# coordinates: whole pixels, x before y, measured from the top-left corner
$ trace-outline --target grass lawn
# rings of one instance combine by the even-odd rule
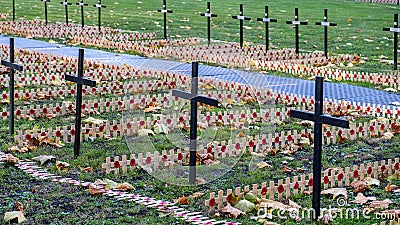
[[[134,148],[147,148],[148,142],[142,143],[136,142],[127,144],[124,136],[110,140],[96,139],[81,144],[81,156],[73,157],[73,145],[69,143],[60,149],[48,146],[41,146],[36,151],[16,155],[21,159],[28,159],[40,155],[53,155],[59,160],[70,163],[70,169],[59,172],[54,164],[43,165],[51,172],[67,177],[93,182],[97,179],[109,178],[118,182],[128,182],[134,185],[136,189],[134,193],[160,199],[171,201],[183,195],[188,196],[195,192],[202,192],[206,194],[195,200],[189,198],[189,205],[183,207],[189,210],[202,212],[206,215],[209,209],[203,204],[211,192],[276,180],[312,172],[312,146],[306,146],[295,154],[288,155],[281,152],[266,156],[261,159],[271,165],[272,169],[259,169],[251,164],[252,156],[247,154],[235,159],[228,158],[226,164],[233,160],[236,164],[219,178],[211,183],[194,187],[187,187],[163,182],[140,170],[117,176],[104,174],[100,167],[107,157],[140,152]],[[324,7],[329,9],[329,20],[340,25],[336,28],[330,28],[329,38],[330,42],[329,48],[333,53],[356,54],[368,57],[368,61],[361,69],[365,71],[390,70],[391,66],[378,62],[381,55],[392,58],[392,33],[382,31],[383,27],[392,26],[393,15],[400,7],[393,5],[378,5],[347,0],[315,1],[268,1],[271,17],[277,18],[279,23],[271,25],[270,42],[279,49],[294,47],[294,30],[283,21],[294,19],[294,7],[300,8],[300,20],[308,20],[311,25],[301,27],[301,51],[308,52],[323,49],[323,29],[312,24],[317,21],[322,21]],[[88,194],[86,190],[68,185],[35,180],[17,169],[0,163],[0,220],[5,212],[12,211],[14,203],[18,201],[25,205],[26,224],[184,224],[184,222],[133,203],[114,201],[105,197],[94,197]],[[103,25],[126,30],[133,30],[141,32],[157,32],[158,38],[162,36],[162,17],[155,10],[162,7],[162,2],[153,0],[139,1],[118,0],[102,2],[107,5],[102,14]],[[375,139],[367,140],[347,141],[339,145],[324,146],[323,168],[344,167],[391,158],[399,157],[400,135],[390,140]],[[168,7],[175,12],[169,15],[169,33],[171,37],[205,36],[205,19],[199,16],[200,12],[205,12],[206,1],[168,1]],[[238,22],[230,18],[238,13],[239,3],[232,0],[212,1],[212,12],[218,14],[218,18],[213,19],[213,39],[228,41],[238,41]],[[244,5],[245,15],[252,17],[252,21],[246,23],[245,40],[257,43],[263,43],[263,24],[256,21],[254,17],[263,17],[264,6],[255,0],[247,0]],[[74,119],[69,115],[51,119],[41,118],[34,121],[21,120],[15,123],[18,129],[46,128],[72,124]],[[39,1],[17,0],[17,19],[43,18],[43,3]],[[290,120],[281,124],[256,124],[261,130],[246,130],[246,135],[257,135],[268,131],[299,130],[304,128]],[[381,199],[388,198],[395,202],[394,209],[400,204],[400,195],[384,191],[388,181],[384,180],[380,186],[372,188],[366,193]],[[217,136],[211,128],[201,131],[202,138],[211,137],[224,141],[238,135],[238,131],[231,132],[230,127],[220,128]],[[5,151],[13,145],[9,141],[8,120],[0,120],[0,150]],[[50,2],[49,7],[49,22],[63,22],[64,8],[57,2]],[[150,138],[157,150],[168,149],[172,146],[169,140],[162,135],[156,135]],[[372,224],[381,221],[372,219],[362,219],[337,219],[331,224]],[[90,0],[85,13],[86,24],[97,24],[95,9],[91,6],[98,1]],[[111,121],[123,119],[124,113],[113,111],[92,117]],[[29,102],[17,102],[17,104],[40,105],[75,99],[71,97]],[[306,208],[311,205],[311,196],[299,195],[292,199]],[[76,5],[72,5],[69,12],[71,20],[75,23],[80,23],[80,13]],[[10,13],[10,1],[0,0],[0,13]],[[275,220],[281,224],[314,224],[309,219],[298,222],[291,220]],[[248,215],[234,220],[244,224],[259,224]],[[138,116],[153,117],[152,113],[145,113],[140,110],[131,112],[133,117]],[[327,207],[333,203],[331,197],[323,197],[323,207]],[[100,96],[85,97],[86,100],[110,97],[117,97],[111,94]],[[166,108],[163,114],[171,114],[183,108]],[[80,168],[93,167],[93,171],[89,173],[82,173]],[[246,105],[237,107],[251,109],[265,106]],[[293,168],[294,172],[288,173],[283,170],[283,165]],[[271,104],[267,107],[283,108],[287,106]],[[349,201],[354,200],[356,195],[350,192]],[[182,130],[176,130],[174,135],[180,135]],[[359,119],[368,122],[372,117]],[[0,111],[9,106],[3,104]],[[222,219],[233,220],[222,215]],[[353,204],[352,207],[364,208]],[[0,91],[9,91],[6,87]],[[392,183],[400,185],[397,180]],[[206,109],[210,112],[217,109]]]

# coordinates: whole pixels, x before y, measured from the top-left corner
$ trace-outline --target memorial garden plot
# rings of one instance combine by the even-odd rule
[[[400,110],[391,106],[341,100],[276,91],[267,86],[269,80],[259,80],[260,86],[256,86],[198,75],[197,62],[256,71],[280,72],[318,81],[350,81],[390,90],[398,90],[398,72],[373,73],[344,70],[342,64],[361,64],[364,58],[354,54],[335,55],[319,52],[301,53],[292,48],[268,50],[265,44],[235,43],[221,43],[197,37],[179,38],[158,39],[154,33],[142,33],[119,30],[101,26],[100,11],[106,9],[100,1],[92,7],[98,10],[98,26],[79,24],[50,23],[34,20],[1,21],[0,27],[6,34],[48,39],[62,43],[105,49],[118,53],[131,53],[158,58],[179,60],[194,64],[192,71],[137,68],[121,63],[102,62],[84,58],[82,48],[78,58],[40,52],[37,48],[22,49],[17,45],[14,52],[6,45],[0,45],[0,59],[16,58],[0,68],[1,108],[1,133],[3,140],[0,152],[0,169],[7,169],[11,165],[40,181],[75,186],[87,196],[106,196],[113,200],[157,209],[160,217],[178,218],[178,222],[196,224],[258,224],[311,223],[320,216],[304,218],[296,214],[311,207],[311,194],[321,186],[321,208],[333,206],[331,214],[340,213],[351,207],[361,211],[367,210],[372,215],[384,215],[387,220],[360,218],[336,218],[322,210],[321,223],[344,224],[359,222],[367,224],[394,224],[399,222],[400,162],[397,148],[400,140]],[[319,123],[321,118],[350,121],[348,126],[320,125],[316,131],[323,139],[315,141],[313,121],[298,120],[300,110],[305,112],[299,118],[312,119]],[[311,170],[316,161],[313,157],[313,146],[322,150],[321,184],[316,183],[317,178]],[[241,5],[239,15],[234,17],[242,24],[246,18]],[[164,0],[162,14],[172,13]],[[261,22],[273,22],[267,11]],[[15,131],[9,134],[10,119],[14,121]],[[332,24],[326,19],[318,24],[326,27]],[[26,218],[33,217],[34,212],[28,208]],[[296,19],[289,24],[301,26],[301,21]],[[285,219],[278,217],[277,210],[284,213]],[[208,4],[208,20],[213,15]],[[25,211],[17,207],[18,216]],[[313,111],[320,114],[311,118]]]

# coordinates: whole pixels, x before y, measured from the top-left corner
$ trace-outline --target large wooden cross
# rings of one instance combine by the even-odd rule
[[[83,28],[84,26],[84,7],[87,6],[88,6],[88,4],[83,2],[83,0],[80,1],[75,4],[81,7],[81,22]]]
[[[243,34],[243,21],[246,20],[251,20],[251,18],[249,17],[244,16],[243,9],[243,4],[240,4],[240,11],[239,15],[236,16],[232,16],[233,19],[236,19],[240,21],[240,47],[243,48],[244,39]]]
[[[324,26],[324,53],[326,58],[328,58],[328,27],[333,26],[337,26],[337,24],[335,23],[328,22],[328,9],[324,9],[324,21],[322,22],[316,22],[316,25],[323,26]]]
[[[65,6],[66,21],[67,27],[68,25],[68,6],[72,4],[73,3],[68,2],[68,0],[65,0],[59,3]]]
[[[272,22],[277,22],[277,19],[269,18],[268,6],[265,6],[265,18],[257,18],[258,21],[263,21],[261,22],[265,23],[266,31],[265,30],[266,34],[266,49],[268,52],[269,48],[269,23]]]
[[[308,22],[306,21],[299,21],[299,17],[298,8],[295,8],[295,20],[293,21],[286,21],[286,24],[290,24],[295,25],[295,40],[296,54],[299,54],[299,25],[308,25]]]
[[[322,126],[324,124],[345,128],[349,128],[349,121],[340,118],[336,118],[329,115],[323,114],[323,77],[316,77],[315,94],[315,111],[314,113],[295,110],[290,110],[290,116],[298,119],[313,121],[314,123],[314,147],[313,170],[313,191],[312,206],[315,213],[314,217],[315,221],[319,217],[320,213],[320,207],[321,185],[321,168],[322,146],[323,131]]]
[[[102,4],[101,1],[102,0],[98,0],[98,3],[97,4],[93,4],[93,8],[94,7],[98,8],[98,26],[99,32],[100,34],[101,26],[101,10],[102,8],[106,8],[106,5]]]
[[[47,14],[48,16],[47,9],[47,3],[51,1],[49,0],[42,0],[43,3],[44,1],[44,7],[45,19],[45,23],[47,26],[48,22],[48,18]]]
[[[163,0],[163,8],[156,11],[163,13],[164,19],[164,39],[166,40],[168,35],[167,34],[167,14],[169,13],[173,13],[173,11],[168,9],[167,8],[166,4],[166,0]]]
[[[400,31],[400,29],[398,25],[398,13],[394,14],[394,27],[388,28],[383,28],[383,31],[389,31],[394,33],[394,45],[393,49],[394,53],[394,61],[393,70],[397,70],[397,65],[398,59],[397,61],[398,51],[398,34]]]
[[[208,45],[210,45],[211,41],[211,17],[217,17],[217,14],[212,14],[211,11],[210,2],[207,2],[207,12],[205,13],[201,13],[201,16],[207,17],[207,26],[208,30],[207,31]]]
[[[191,101],[190,122],[190,148],[189,171],[189,184],[195,184],[196,180],[196,161],[197,127],[197,103],[201,103],[213,106],[218,106],[218,100],[213,98],[206,97],[198,94],[198,62],[192,62],[192,72],[191,93],[178,90],[173,90],[171,95]]]
[[[74,156],[79,156],[81,137],[81,117],[82,97],[82,86],[85,85],[92,87],[96,86],[96,81],[91,80],[89,79],[83,78],[83,70],[84,64],[83,66],[84,58],[84,49],[79,49],[78,64],[78,76],[65,75],[65,80],[77,83],[76,106],[75,130],[74,149]]]
[[[23,71],[23,67],[19,65],[14,63],[14,38],[10,38],[10,61],[1,60],[1,65],[5,66],[10,68],[10,78],[9,82],[10,94],[10,123],[9,121],[10,129],[10,135],[14,135],[14,70],[21,71]]]

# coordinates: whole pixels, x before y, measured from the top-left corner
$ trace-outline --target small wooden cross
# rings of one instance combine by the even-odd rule
[[[388,28],[383,28],[383,31],[389,31],[394,33],[394,45],[393,49],[394,53],[394,61],[393,70],[397,70],[397,65],[398,59],[397,61],[398,51],[398,34],[400,31],[400,29],[398,25],[398,13],[394,14],[394,27]]]
[[[10,68],[10,78],[9,82],[10,92],[10,124],[9,122],[10,128],[10,135],[14,135],[14,70],[20,71],[21,72],[23,71],[23,67],[19,65],[14,63],[14,38],[10,38],[10,61],[1,60],[1,65],[5,66]]]
[[[312,206],[315,213],[314,218],[316,221],[320,214],[320,207],[321,185],[321,165],[323,132],[322,125],[325,124],[345,128],[349,128],[349,121],[340,118],[336,118],[329,115],[323,114],[323,77],[316,77],[315,94],[315,111],[314,113],[295,110],[290,110],[290,116],[294,118],[305,120],[314,121],[314,147],[313,170],[313,191]]]
[[[106,8],[106,5],[103,5],[101,2],[101,0],[98,0],[98,3],[97,4],[93,4],[94,7],[98,8],[98,27],[100,33],[101,27],[101,8]]]
[[[233,19],[236,19],[240,21],[240,47],[243,48],[244,39],[243,36],[243,21],[246,20],[248,21],[252,19],[249,17],[244,16],[243,9],[243,4],[240,4],[240,14],[236,16],[232,16]]]
[[[83,2],[83,0],[80,1],[75,4],[81,7],[81,22],[83,28],[84,26],[84,7],[87,6],[88,6],[88,4]]]
[[[83,78],[83,71],[84,53],[84,49],[79,49],[78,66],[78,76],[65,75],[65,80],[77,83],[76,108],[75,129],[75,135],[74,152],[74,156],[79,156],[81,136],[81,117],[82,97],[82,86],[85,85],[92,87],[96,87],[96,81],[91,80],[89,79]]]
[[[65,0],[62,2],[59,3],[65,6],[66,21],[67,27],[68,25],[68,5],[69,5],[73,4],[67,1],[69,0]]]
[[[47,3],[51,1],[49,0],[42,0],[40,1],[44,2],[44,6],[45,18],[45,25],[49,24],[48,23],[48,18],[47,14],[48,16],[47,9]]]
[[[316,25],[323,26],[324,26],[324,49],[325,57],[328,58],[328,27],[331,26],[337,26],[337,24],[335,23],[328,22],[328,9],[324,9],[324,21],[322,22],[316,22]]]
[[[166,0],[163,0],[163,7],[162,9],[158,9],[157,11],[163,13],[164,15],[164,39],[167,39],[167,13],[173,13],[173,11],[172,10],[168,10],[166,4]]]
[[[258,21],[263,21],[261,22],[265,23],[266,29],[266,49],[268,52],[269,48],[269,23],[272,22],[277,22],[277,19],[269,18],[268,10],[268,6],[265,6],[265,18],[257,18]]]
[[[190,150],[189,171],[189,184],[195,184],[196,180],[196,151],[197,129],[197,103],[201,103],[213,106],[218,106],[218,100],[213,98],[206,97],[198,94],[198,62],[192,62],[192,72],[191,93],[178,90],[172,90],[172,96],[174,96],[185,99],[191,101],[190,126]]]
[[[286,24],[290,24],[295,25],[296,39],[295,38],[296,44],[296,54],[299,54],[299,25],[308,25],[308,22],[306,21],[299,21],[298,8],[295,8],[295,20],[293,21],[286,21]]]
[[[201,16],[207,17],[207,29],[208,27],[207,33],[208,41],[208,45],[210,45],[211,41],[211,18],[213,17],[217,17],[217,14],[212,14],[211,11],[210,2],[207,2],[207,12],[205,13],[201,13]]]

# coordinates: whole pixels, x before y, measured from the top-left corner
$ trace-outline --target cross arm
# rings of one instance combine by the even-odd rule
[[[301,25],[308,25],[308,22],[304,21],[298,21],[294,20],[296,21],[286,21],[286,24]]]
[[[344,119],[340,118],[333,117],[329,115],[324,114],[320,116],[319,115],[320,121],[323,124],[345,128],[349,128],[349,121]],[[291,110],[290,112],[290,116],[294,118],[296,118],[304,120],[314,121],[318,118],[315,118],[315,114],[311,112],[307,112],[296,110]]]
[[[188,100],[191,100],[192,99],[192,95],[191,93],[178,90],[172,90],[172,96],[178,97],[181,98]]]
[[[239,16],[232,16],[233,19],[244,20],[251,20],[251,18],[246,16],[242,16],[238,15]]]
[[[191,93],[183,91],[177,90],[172,90],[172,96],[178,97],[183,99],[190,100],[197,102],[202,103],[213,106],[218,106],[218,100],[213,98],[210,98],[205,96],[199,95],[193,96]]]
[[[168,13],[173,13],[173,10],[161,9],[160,9],[156,11],[159,11],[157,12]]]
[[[72,3],[65,1],[61,2],[60,3],[60,4],[67,5],[72,5]]]
[[[388,31],[396,33],[400,33],[400,28],[395,28],[392,27],[388,28],[383,28],[383,31]]]
[[[277,19],[269,18],[257,18],[257,21],[262,21],[267,23],[270,22],[277,22]]]
[[[94,87],[96,86],[96,81],[91,80],[86,78],[73,76],[69,75],[65,75],[65,79],[68,81],[75,82],[75,83],[89,86]]]
[[[23,66],[21,66],[17,64],[8,62],[9,61],[1,60],[1,65],[8,67],[11,69],[17,70],[19,71],[23,71]]]
[[[317,22],[314,24],[318,25],[323,26],[337,26],[337,23],[325,22]]]
[[[106,5],[100,4],[96,3],[98,4],[93,4],[94,7],[101,8],[99,7],[103,8],[106,8]]]
[[[210,17],[217,17],[217,14],[205,13],[201,13],[201,16]]]
[[[88,4],[86,3],[81,2],[77,2],[76,5],[81,6],[88,6]]]

